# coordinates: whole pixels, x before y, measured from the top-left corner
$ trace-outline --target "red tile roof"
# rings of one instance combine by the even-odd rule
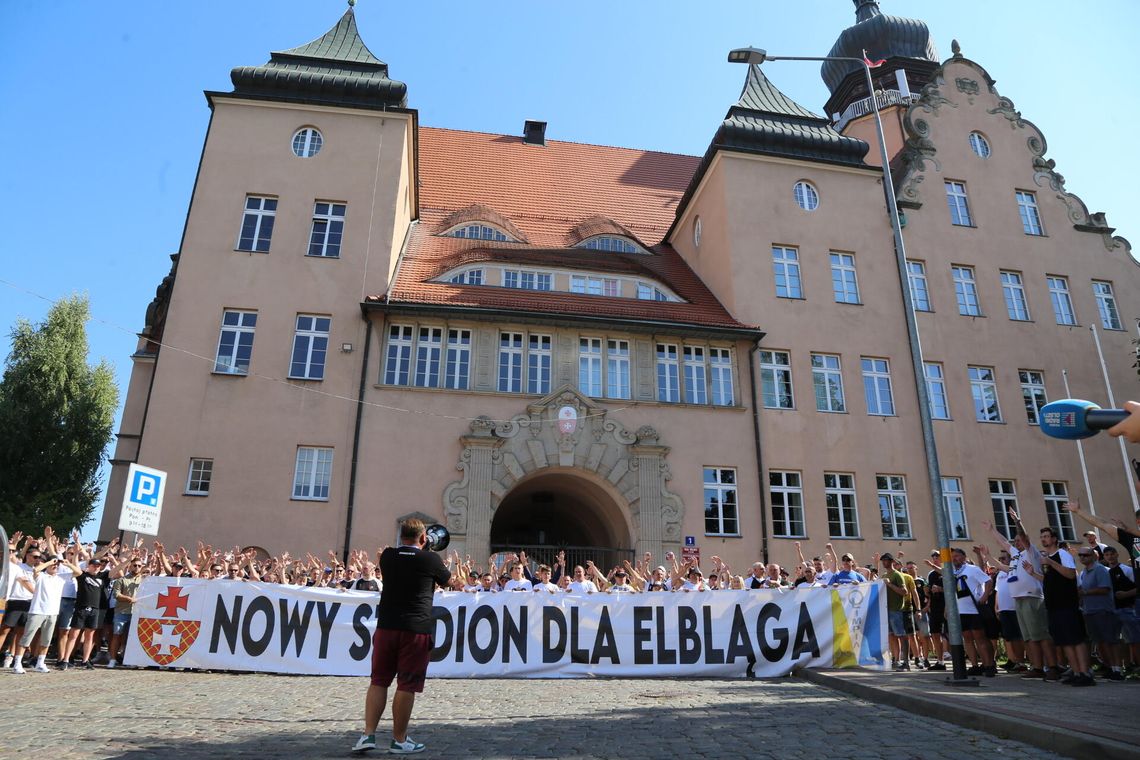
[[[367,301],[414,305],[430,305],[645,320],[734,329],[749,328],[734,319],[673,248],[660,242],[674,219],[677,204],[698,165],[700,157],[553,141],[544,146],[524,145],[520,137],[421,127],[419,133],[420,222],[414,229],[390,293],[371,296]],[[432,282],[450,268],[478,260],[632,274],[656,278],[686,301],[680,303]],[[478,203],[493,209],[524,234],[529,244],[502,243],[437,236],[444,220]],[[568,247],[575,229],[596,216],[612,220],[651,247],[651,254],[616,254]]]

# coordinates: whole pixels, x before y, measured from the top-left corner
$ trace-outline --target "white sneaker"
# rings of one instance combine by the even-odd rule
[[[14,665],[13,670],[14,674],[25,674],[26,672],[23,667],[21,662],[17,660]]]
[[[9,654],[4,657],[2,667],[4,669],[11,667],[13,662],[13,656]]]
[[[370,750],[376,749],[375,735],[361,735],[354,746],[352,747],[351,751],[355,753],[359,753]]]
[[[393,739],[389,747],[389,754],[416,754],[424,751],[426,747],[423,743],[418,743],[406,736],[404,742],[398,742]]]
[[[36,665],[33,669],[35,672],[44,673],[48,673],[52,671],[45,664],[41,663]]]
[[[107,666],[106,664],[107,669],[111,669],[115,668],[117,664],[116,660],[112,659],[108,661]]]

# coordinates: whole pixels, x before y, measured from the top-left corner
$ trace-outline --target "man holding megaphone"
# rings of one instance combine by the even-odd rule
[[[1124,411],[1128,412],[1129,416],[1108,429],[1108,434],[1115,437],[1123,436],[1127,440],[1132,443],[1140,443],[1140,407],[1140,403],[1133,401],[1129,401],[1124,404]]]

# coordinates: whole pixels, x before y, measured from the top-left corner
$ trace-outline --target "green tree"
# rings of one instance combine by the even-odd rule
[[[112,368],[105,360],[93,367],[87,364],[88,346],[86,328],[90,308],[86,296],[74,296],[53,304],[44,323],[34,325],[20,318],[11,333],[12,345],[0,384],[0,521],[8,531],[21,530],[37,534],[46,524],[64,532],[89,520],[99,493],[104,454],[112,435],[113,417],[119,401]]]

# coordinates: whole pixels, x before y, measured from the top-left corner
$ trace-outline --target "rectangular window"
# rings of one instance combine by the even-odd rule
[[[1060,540],[1071,542],[1075,542],[1077,537],[1073,522],[1071,513],[1061,507],[1069,500],[1066,483],[1058,481],[1042,481],[1042,489],[1048,521]]]
[[[1034,193],[1026,191],[1016,191],[1016,197],[1019,213],[1025,234],[1029,235],[1040,236],[1044,234]]]
[[[248,373],[254,339],[254,335],[257,318],[257,312],[250,311],[224,310],[214,371],[218,373],[237,374],[243,375]]]
[[[1047,402],[1043,372],[1039,371],[1018,369],[1018,371],[1028,423],[1034,425],[1040,425],[1040,410]]]
[[[189,468],[185,493],[191,495],[208,495],[212,478],[213,459],[191,458]]]
[[[930,416],[935,419],[950,419],[945,383],[944,369],[942,364],[933,362],[924,362],[924,373],[930,405]]]
[[[545,291],[551,291],[552,274],[548,273],[523,270],[504,270],[503,277],[503,286],[510,288]]]
[[[708,404],[705,353],[705,348],[696,346],[683,346],[684,384],[685,402],[696,404]]]
[[[657,374],[657,393],[659,401],[675,403],[680,401],[679,372],[679,356],[678,347],[674,344],[657,344],[657,358],[656,362]]]
[[[1111,282],[1092,280],[1092,286],[1097,304],[1098,311],[1102,327],[1108,330],[1123,330],[1115,299]]]
[[[606,396],[610,398],[627,399],[631,397],[630,359],[630,345],[627,340],[607,340],[606,349]]]
[[[974,271],[973,267],[959,266],[953,266],[952,270],[956,296],[960,315],[977,316],[981,315]]]
[[[859,534],[857,504],[853,474],[835,473],[824,473],[825,496],[830,538],[857,538]]]
[[[796,472],[769,471],[770,496],[773,518],[773,535],[778,537],[793,538],[805,536],[803,497],[800,473]]]
[[[982,422],[1001,422],[1002,420],[996,388],[996,381],[993,367],[969,366],[968,369],[972,395],[975,409],[976,420]]]
[[[278,199],[269,197],[247,196],[240,235],[236,249],[243,251],[262,252],[269,252]]]
[[[480,268],[476,269],[472,269],[461,272],[451,277],[449,282],[455,284],[483,285],[484,281],[484,270]]]
[[[524,337],[522,333],[502,332],[500,336],[498,381],[497,388],[499,392],[521,393],[523,385],[523,355]]]
[[[723,406],[732,406],[734,402],[734,386],[731,350],[726,348],[709,348],[712,394],[712,404]]]
[[[330,317],[311,315],[297,315],[289,374],[289,378],[316,380],[323,379],[331,321]]]
[[[772,246],[773,266],[777,296],[784,298],[803,298],[797,249],[788,247]]]
[[[1055,316],[1056,323],[1062,325],[1077,325],[1070,295],[1067,278],[1052,276],[1048,276],[1047,280],[1051,301]]]
[[[790,353],[782,351],[761,351],[760,356],[763,406],[769,408],[790,409],[794,408],[794,401],[790,363]]]
[[[731,468],[704,467],[705,535],[721,535],[736,536],[740,535],[738,510],[736,470]]]
[[[945,186],[949,210],[952,224],[958,226],[973,226],[967,197],[965,183],[946,181]]]
[[[443,351],[443,329],[439,327],[420,327],[418,334],[414,380],[415,387],[439,388],[440,380],[442,355]]]
[[[1009,271],[1002,271],[1000,275],[1006,307],[1009,319],[1017,321],[1028,321],[1030,317],[1021,273]]]
[[[908,260],[907,265],[908,277],[913,305],[915,310],[922,311],[931,311],[928,285],[924,263],[920,261]]]
[[[846,412],[840,358],[836,355],[818,354],[812,353],[811,358],[813,377],[813,384],[817,410],[825,412]]]
[[[957,477],[945,477],[941,478],[944,506],[948,516],[951,540],[965,540],[969,539],[968,523],[966,518],[961,479]]]
[[[637,285],[637,298],[641,300],[650,300],[665,301],[669,300],[668,295],[655,286],[641,282],[640,281]]]
[[[388,346],[386,356],[384,382],[388,385],[408,385],[410,380],[413,337],[413,325],[391,325],[389,329]]]
[[[902,539],[911,538],[908,503],[905,485],[905,477],[900,475],[877,475],[876,479],[883,537],[887,539]]]
[[[340,252],[346,209],[346,204],[317,201],[315,203],[308,255],[317,257],[338,258]]]
[[[1017,511],[1017,502],[1015,482],[1011,480],[989,479],[989,488],[995,529],[1008,539],[1012,539],[1016,532],[1016,527],[1009,513],[1010,509]]]
[[[889,363],[887,359],[882,359],[863,357],[861,360],[865,394],[865,398],[869,415],[879,415],[890,416],[895,414],[890,376]]]
[[[590,338],[584,337],[580,339],[579,354],[579,389],[583,394],[593,397],[601,397],[603,385],[602,370],[602,340],[598,338]]]
[[[616,279],[573,275],[571,279],[571,292],[582,294],[616,297],[620,296],[620,282]]]
[[[830,256],[834,296],[836,303],[860,303],[859,296],[857,278],[855,267],[854,256],[850,254],[832,252]]]
[[[552,343],[552,336],[531,334],[528,340],[527,367],[527,392],[531,394],[545,394],[551,391]]]
[[[443,387],[447,388],[465,390],[469,388],[472,339],[472,331],[467,329],[448,329],[445,370]]]
[[[333,456],[333,448],[298,447],[297,451],[293,491],[293,499],[328,501],[329,489]]]

